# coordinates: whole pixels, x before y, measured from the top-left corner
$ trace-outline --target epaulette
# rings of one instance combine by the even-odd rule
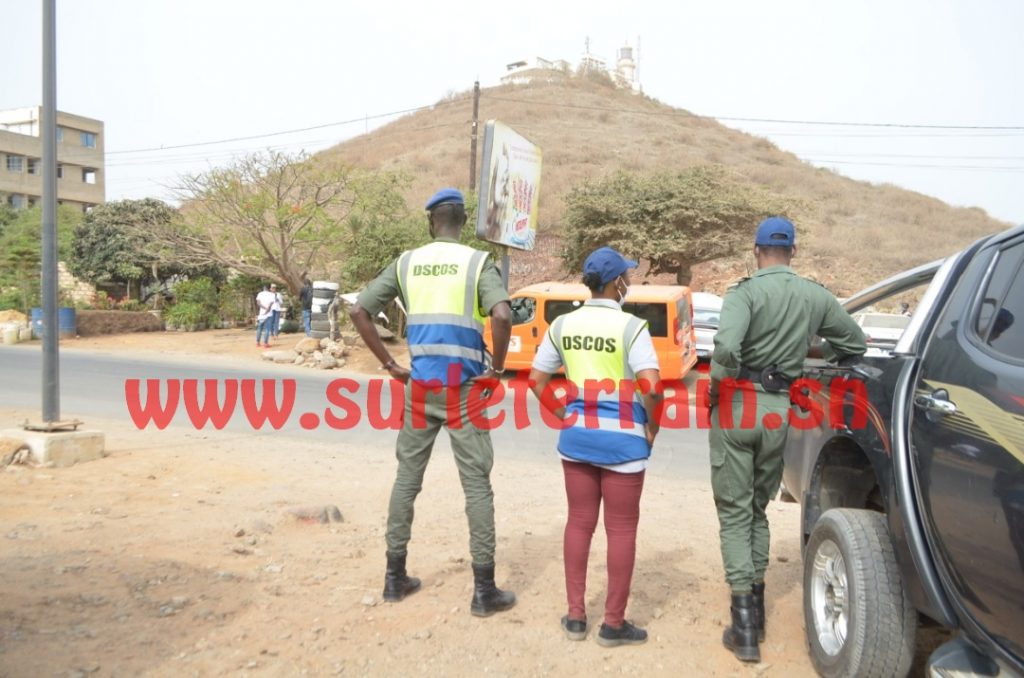
[[[745,282],[751,279],[749,276],[748,277],[744,277],[737,280],[732,283],[727,287],[727,291],[737,288]]]

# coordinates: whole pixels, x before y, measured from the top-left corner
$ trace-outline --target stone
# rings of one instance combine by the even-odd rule
[[[395,340],[395,336],[393,332],[386,328],[382,326],[375,324],[378,334],[382,340],[387,341],[391,341]]]
[[[262,354],[262,359],[278,363],[292,363],[298,355],[295,351],[288,349],[286,350],[279,350],[267,351]]]
[[[325,353],[321,358],[317,366],[321,369],[332,369],[337,367],[338,363],[337,359],[333,356]]]
[[[313,353],[315,351],[320,347],[320,340],[310,337],[305,337],[296,344],[293,350],[298,353],[303,354]]]
[[[238,528],[235,532],[234,537],[239,538],[245,536],[246,532],[243,528]]]
[[[287,512],[301,522],[326,524],[332,522],[339,523],[344,522],[342,514],[337,506],[332,505],[319,506],[293,507]]]
[[[322,351],[318,350],[312,354],[315,361],[318,362],[322,359],[323,355],[324,355]]]
[[[304,363],[306,359],[304,355],[298,355],[293,362],[293,364],[298,365],[300,365]]]
[[[361,604],[367,607],[374,607],[377,603],[375,596],[371,595],[366,595],[361,599]]]
[[[105,456],[105,437],[102,432],[89,430],[46,432],[29,431],[17,429],[0,431],[0,438],[12,438],[21,440],[30,450],[29,461],[40,466],[68,467],[78,463],[99,459]]]
[[[347,346],[354,346],[361,340],[360,336],[356,333],[348,332],[341,332],[340,335],[340,340]]]
[[[8,466],[14,464],[21,464],[27,462],[31,453],[29,446],[22,440],[11,437],[0,437],[0,466]]]
[[[320,340],[319,344],[321,348],[325,348],[331,341],[329,337],[325,337],[321,339]]]

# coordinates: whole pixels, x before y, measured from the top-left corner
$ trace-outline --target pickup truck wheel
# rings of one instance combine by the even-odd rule
[[[819,518],[810,536],[804,556],[804,574],[803,589],[805,626],[812,662],[820,675],[830,677],[904,676],[909,672],[914,652],[917,617],[905,594],[883,515],[872,511],[849,509],[830,509]]]

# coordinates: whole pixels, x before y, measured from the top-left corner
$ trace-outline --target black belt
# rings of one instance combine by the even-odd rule
[[[777,366],[770,366],[759,370],[751,369],[745,366],[741,366],[737,378],[740,380],[749,380],[755,384],[759,384],[764,388],[766,392],[781,392],[788,391],[793,382],[793,380],[780,371]]]

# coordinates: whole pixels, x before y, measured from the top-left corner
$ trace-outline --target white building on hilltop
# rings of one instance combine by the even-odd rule
[[[642,91],[638,75],[639,46],[635,49],[627,43],[617,50],[614,68],[608,66],[606,61],[590,52],[590,41],[587,37],[585,50],[575,70],[575,74],[603,73],[608,75],[616,86],[638,93]],[[533,61],[523,60],[507,64],[505,73],[500,80],[502,84],[523,84],[540,81],[551,81],[560,76],[570,76],[574,74],[571,64],[564,59],[552,60],[536,57]]]

